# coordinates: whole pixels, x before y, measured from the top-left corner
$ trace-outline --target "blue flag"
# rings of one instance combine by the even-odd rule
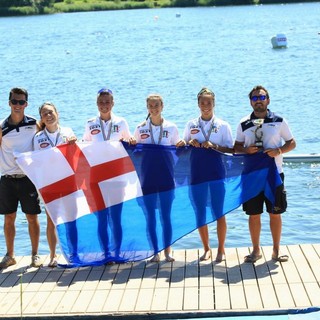
[[[101,265],[111,261],[118,262],[135,261],[147,258],[162,250],[197,228],[214,221],[237,208],[244,202],[262,192],[274,204],[275,189],[281,182],[274,160],[263,153],[252,155],[226,155],[211,149],[187,147],[177,148],[173,146],[145,145],[130,146],[125,143],[107,141],[89,144],[62,145],[48,150],[31,152],[17,155],[18,164],[30,178],[37,188],[47,210],[56,226],[60,246],[69,266]]]

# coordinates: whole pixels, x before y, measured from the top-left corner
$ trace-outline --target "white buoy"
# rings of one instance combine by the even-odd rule
[[[277,35],[271,38],[271,42],[274,49],[279,48],[286,48],[287,46],[287,38],[285,34],[277,34]]]

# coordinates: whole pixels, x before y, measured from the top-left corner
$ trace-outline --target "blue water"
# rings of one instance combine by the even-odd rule
[[[115,99],[114,111],[128,120],[131,130],[146,117],[145,98],[151,92],[161,92],[165,102],[164,116],[177,124],[181,134],[186,122],[198,115],[196,95],[202,86],[209,86],[216,94],[216,114],[230,123],[234,135],[239,118],[252,111],[246,96],[254,85],[263,84],[270,90],[271,108],[287,118],[297,141],[296,153],[320,152],[319,119],[318,115],[320,97],[319,80],[320,64],[320,2],[303,4],[173,9],[159,9],[61,14],[46,16],[0,18],[0,118],[6,117],[10,111],[7,101],[10,88],[16,86],[26,87],[29,92],[28,113],[37,117],[37,109],[45,100],[52,100],[59,109],[61,125],[72,127],[79,138],[83,134],[85,120],[97,114],[95,101],[96,93],[102,86],[108,86],[114,91]],[[283,215],[283,244],[319,243],[320,163],[310,164],[286,164],[285,169],[289,207],[287,213]],[[227,247],[250,246],[250,238],[247,226],[247,217],[238,209],[227,215],[228,226]],[[20,211],[17,222],[16,255],[29,255],[30,247],[25,217]],[[195,231],[177,242],[173,248],[197,248],[201,246],[198,235]],[[288,39],[288,49],[272,50],[270,38],[278,33],[285,33]],[[268,216],[264,213],[261,245],[271,245]],[[41,224],[40,254],[48,253],[45,233],[45,214],[40,216]],[[212,247],[216,247],[215,223],[210,226]],[[0,234],[0,256],[5,248],[2,228]],[[177,12],[181,12],[181,18],[176,17]],[[0,216],[0,225],[4,221]]]

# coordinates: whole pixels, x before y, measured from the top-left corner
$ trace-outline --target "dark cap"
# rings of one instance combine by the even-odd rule
[[[98,97],[99,96],[103,94],[105,94],[113,96],[113,94],[112,90],[109,89],[105,87],[101,88],[97,93]]]

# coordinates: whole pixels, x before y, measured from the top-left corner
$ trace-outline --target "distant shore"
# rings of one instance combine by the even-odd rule
[[[289,0],[285,1],[281,0],[113,0],[115,1],[107,0],[40,0],[36,1],[32,0],[25,0],[24,3],[30,5],[18,6],[22,2],[19,0],[1,0],[0,7],[0,17],[13,16],[20,16],[46,14],[64,13],[73,12],[103,11],[112,10],[141,9],[153,8],[184,7],[226,6],[245,5],[285,4],[294,3],[319,2],[315,0],[304,1],[294,0]]]

